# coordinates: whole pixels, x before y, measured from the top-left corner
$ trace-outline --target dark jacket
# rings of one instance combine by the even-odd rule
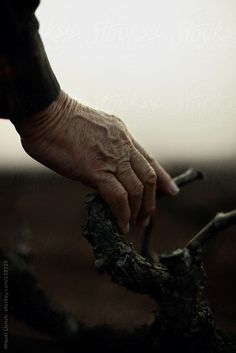
[[[40,37],[38,32],[39,24],[34,13],[40,2],[39,0],[0,0],[0,118],[10,118],[14,122],[41,110],[49,105],[59,94],[60,88],[58,83],[51,68]]]

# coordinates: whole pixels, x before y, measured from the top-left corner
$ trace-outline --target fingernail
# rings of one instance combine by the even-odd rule
[[[123,223],[120,227],[122,231],[123,234],[127,234],[129,232],[130,228],[130,226],[128,222],[125,226]]]
[[[150,222],[150,217],[148,217],[144,220],[143,225],[144,228],[148,226]]]
[[[178,194],[180,190],[173,180],[171,180],[169,184],[168,189],[169,193],[174,196]]]

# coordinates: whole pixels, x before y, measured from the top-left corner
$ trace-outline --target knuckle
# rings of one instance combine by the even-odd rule
[[[120,118],[114,115],[112,115],[112,118],[115,120],[113,120],[117,125],[118,126],[124,129],[126,126],[123,120]]]
[[[125,130],[125,129],[120,128],[118,129],[117,130],[119,134],[119,138],[123,141],[123,143],[130,145],[131,145],[129,136],[128,135],[126,131]]]
[[[157,176],[154,170],[152,169],[150,169],[147,174],[146,177],[146,183],[151,185],[155,185],[157,181]]]
[[[125,160],[123,156],[123,160],[120,162],[119,163],[118,170],[117,174],[120,176],[126,175],[129,176],[130,174],[130,166],[129,157],[127,154],[126,158]]]
[[[156,160],[152,155],[148,155],[148,161],[151,162],[149,163],[153,165],[157,164]]]
[[[120,204],[122,204],[128,201],[128,195],[127,191],[121,191],[123,192],[119,192],[114,195],[114,199],[115,203]]]
[[[140,183],[136,183],[138,184],[134,185],[130,193],[131,196],[134,197],[139,197],[143,194],[144,188],[144,186]]]
[[[91,179],[98,188],[102,193],[106,193],[107,195],[107,186],[111,185],[111,180],[109,179],[109,175],[108,175],[102,171],[98,170],[93,170],[92,173]],[[91,169],[92,171],[92,168]]]

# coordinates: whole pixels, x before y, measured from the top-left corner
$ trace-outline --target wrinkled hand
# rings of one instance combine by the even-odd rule
[[[28,154],[41,163],[62,175],[72,179],[78,180],[88,186],[95,188],[103,199],[109,204],[116,219],[120,230],[124,233],[128,233],[130,223],[143,227],[147,225],[151,215],[155,209],[155,202],[156,187],[160,191],[173,195],[177,194],[178,189],[164,169],[132,138],[125,125],[119,118],[90,108],[79,103],[61,91],[59,96],[49,107],[29,118],[16,124],[16,128],[21,137],[22,146]]]

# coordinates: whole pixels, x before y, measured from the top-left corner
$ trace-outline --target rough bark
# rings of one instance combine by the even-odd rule
[[[67,351],[83,349],[87,352],[96,352],[100,349],[104,352],[159,352],[164,353],[176,351],[190,353],[236,352],[235,348],[216,328],[214,316],[207,303],[203,302],[201,295],[205,281],[205,275],[202,261],[205,242],[230,226],[236,224],[236,210],[225,214],[219,214],[183,248],[168,254],[155,255],[151,254],[149,248],[150,228],[143,238],[142,246],[147,249],[141,253],[146,254],[148,258],[141,256],[119,233],[115,221],[109,208],[97,195],[91,195],[87,201],[88,213],[88,222],[84,229],[84,235],[92,246],[95,257],[95,265],[99,273],[108,273],[113,281],[136,293],[141,293],[149,296],[157,302],[157,306],[152,325],[143,327],[133,332],[118,330],[106,326],[89,328],[76,320],[72,316],[53,303],[40,288],[30,263],[30,249],[27,245],[27,237],[21,236],[14,252],[8,255],[0,254],[0,260],[9,262],[9,274],[10,310],[17,318],[42,331],[59,341],[66,347]],[[199,178],[201,173],[191,170],[175,179],[178,185],[182,186]]]

